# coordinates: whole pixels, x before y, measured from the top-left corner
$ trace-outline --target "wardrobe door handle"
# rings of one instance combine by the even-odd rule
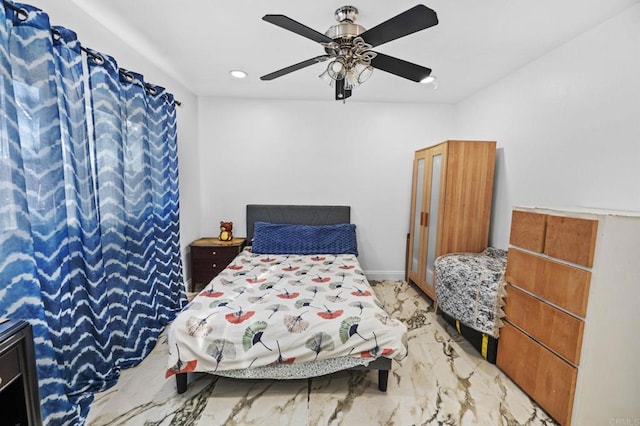
[[[428,217],[429,213],[427,212],[421,212],[420,221],[420,226],[427,226],[428,224]]]

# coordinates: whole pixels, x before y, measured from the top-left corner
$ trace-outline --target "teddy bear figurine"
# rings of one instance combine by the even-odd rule
[[[227,222],[221,221],[220,224],[220,233],[218,238],[222,241],[231,241],[233,238],[232,230],[233,226],[233,222]]]

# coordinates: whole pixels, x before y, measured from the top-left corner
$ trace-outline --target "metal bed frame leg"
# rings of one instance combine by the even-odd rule
[[[378,385],[379,390],[383,392],[386,392],[387,388],[389,374],[389,370],[378,370],[379,374]]]
[[[179,373],[175,375],[176,379],[177,393],[180,394],[186,392],[187,388],[187,373]]]

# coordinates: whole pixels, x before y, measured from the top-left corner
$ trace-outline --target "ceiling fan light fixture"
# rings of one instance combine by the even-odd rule
[[[365,82],[370,78],[373,73],[373,67],[368,64],[358,62],[347,70],[346,78],[351,87],[356,87]]]
[[[339,80],[344,79],[346,75],[348,70],[346,65],[344,59],[339,57],[329,63],[327,67],[327,72],[330,77],[335,80]]]
[[[331,78],[327,70],[326,68],[321,75],[317,76],[324,82],[328,85],[333,88],[335,83],[335,79]]]
[[[232,70],[229,72],[231,76],[237,79],[243,79],[247,77],[248,75],[245,71],[239,70]]]

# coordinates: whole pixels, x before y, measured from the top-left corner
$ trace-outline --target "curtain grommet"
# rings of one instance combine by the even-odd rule
[[[149,86],[145,89],[152,95],[156,95],[158,92],[156,88],[152,86]]]
[[[103,65],[105,62],[105,60],[103,56],[101,55],[92,53],[90,56],[91,56],[92,61],[98,65]]]
[[[125,80],[129,83],[133,83],[134,81],[134,77],[127,71],[123,69],[120,69],[119,71],[122,76],[124,76]]]
[[[18,8],[20,9],[16,10],[16,16],[19,21],[23,22],[27,21],[29,17],[29,13],[27,9],[23,8]]]

